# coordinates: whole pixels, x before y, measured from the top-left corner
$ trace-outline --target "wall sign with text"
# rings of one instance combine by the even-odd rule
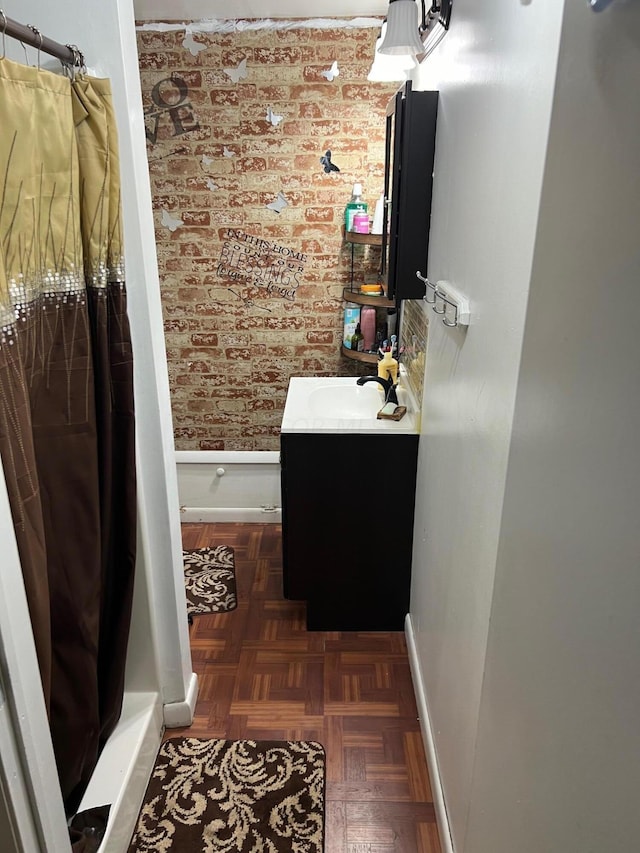
[[[250,235],[238,229],[227,229],[217,269],[218,276],[238,283],[242,283],[264,289],[266,297],[278,297],[293,302],[300,282],[300,276],[306,266],[307,256],[288,247]]]

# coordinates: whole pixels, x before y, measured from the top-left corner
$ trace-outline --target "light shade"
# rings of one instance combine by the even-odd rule
[[[413,56],[409,54],[400,54],[396,55],[386,54],[380,54],[379,49],[384,40],[386,33],[387,22],[385,20],[382,25],[380,37],[376,41],[373,63],[368,75],[368,80],[374,82],[404,82],[407,78],[407,72],[417,64]]]
[[[387,13],[387,24],[386,35],[378,51],[382,54],[397,55],[408,54],[415,56],[424,52],[424,48],[419,32],[418,9],[415,0],[391,0]]]

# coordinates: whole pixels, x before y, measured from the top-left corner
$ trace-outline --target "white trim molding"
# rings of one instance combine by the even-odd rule
[[[181,702],[174,702],[165,704],[163,708],[164,718],[164,723],[167,728],[175,728],[192,725],[198,693],[198,681],[196,673],[192,673],[189,683],[185,700]]]
[[[322,29],[355,28],[381,28],[381,18],[365,17],[359,17],[351,19],[334,18],[295,19],[291,20],[279,19],[274,20],[270,19],[233,20],[223,19],[204,19],[199,21],[179,22],[152,22],[137,25],[136,30],[141,31],[149,31],[164,32],[185,30],[190,33],[229,33],[245,31],[275,30]]]
[[[421,672],[410,613],[405,618],[405,632],[408,655],[424,745],[429,772],[434,806],[442,853],[455,853],[452,840],[446,806],[429,712],[428,701]]]

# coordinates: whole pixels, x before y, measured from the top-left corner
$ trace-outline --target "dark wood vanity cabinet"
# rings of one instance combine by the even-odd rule
[[[387,110],[384,193],[386,201],[382,241],[381,277],[387,282],[387,294],[390,299],[418,299],[424,296],[424,283],[416,278],[416,270],[426,276],[428,253],[438,97],[438,91],[414,91],[408,81],[391,101]]]
[[[283,583],[285,598],[307,600],[307,629],[327,631],[396,631],[404,629],[404,620],[409,607],[418,435],[312,434],[281,434],[281,472],[283,527]]]

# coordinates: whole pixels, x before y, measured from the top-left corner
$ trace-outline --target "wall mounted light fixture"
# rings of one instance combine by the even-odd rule
[[[419,56],[428,54],[440,40],[448,28],[453,0],[433,0],[427,10],[425,0],[420,0],[422,16],[419,21],[416,0],[390,0],[387,16],[386,34],[378,50],[379,54]]]
[[[380,36],[376,41],[376,46],[374,54],[374,59],[368,75],[368,80],[378,82],[404,82],[408,76],[408,71],[415,67],[417,64],[413,55],[407,54],[400,54],[396,55],[380,53],[379,49],[385,37],[386,33],[387,22],[385,20],[382,25]]]

